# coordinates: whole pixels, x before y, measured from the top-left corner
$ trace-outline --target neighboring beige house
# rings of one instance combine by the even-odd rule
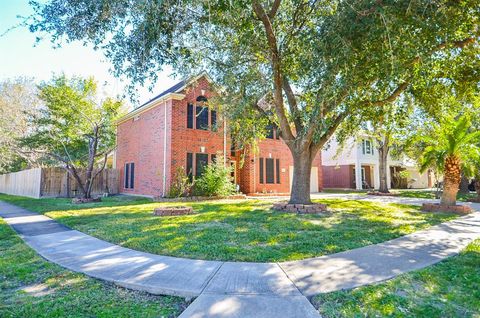
[[[339,188],[343,189],[348,188],[355,189],[378,188],[380,182],[378,165],[379,161],[378,153],[374,140],[365,136],[364,138],[351,138],[346,141],[345,145],[342,149],[334,137],[321,153],[322,159],[324,188]],[[390,188],[414,188],[419,189],[432,187],[434,180],[431,172],[420,173],[415,163],[411,160],[405,157],[400,159],[394,159],[389,155],[387,162],[387,183]],[[408,171],[408,178],[400,178],[400,171]]]

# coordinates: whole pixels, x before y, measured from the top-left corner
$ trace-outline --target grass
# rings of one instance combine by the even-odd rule
[[[404,197],[414,198],[435,199],[435,190],[393,190],[398,193],[399,193],[399,196]],[[458,193],[457,196],[457,200],[463,202],[468,201],[466,200],[470,198],[474,198],[477,196],[476,193],[462,194],[464,193]]]
[[[393,193],[397,193],[401,197],[415,198],[426,199],[435,199],[436,190],[429,190],[407,189],[391,189],[390,191]],[[351,194],[364,195],[369,191],[365,190],[343,189],[324,189],[323,191],[324,193],[345,194]],[[466,202],[468,198],[473,198],[477,197],[477,194],[473,192],[467,193],[469,194],[459,193],[457,195],[457,200],[461,202]]]
[[[480,240],[475,240],[461,254],[434,265],[421,270],[399,276],[386,282],[375,285],[357,288],[349,291],[342,291],[319,295],[314,298],[313,302],[323,317],[423,317],[427,318],[436,317],[480,317]]]
[[[4,221],[0,219],[0,317],[143,317],[177,317],[186,305],[184,300],[176,297],[160,296],[155,296],[140,292],[131,291],[79,274],[73,273],[43,259],[25,244]]]
[[[300,215],[270,210],[272,202],[263,200],[223,201],[211,201],[180,204],[192,206],[197,213],[193,215],[169,217],[156,217],[152,215],[153,209],[161,205],[176,205],[180,203],[154,203],[147,199],[132,199],[120,196],[105,199],[102,203],[94,203],[83,205],[72,205],[68,199],[37,199],[0,195],[0,200],[4,200],[47,215],[68,226],[101,239],[134,249],[158,254],[200,259],[262,262],[296,260],[339,252],[381,242],[414,232],[456,217],[450,214],[426,213],[421,212],[418,207],[393,204],[383,204],[365,201],[331,199],[318,201],[327,204],[331,213],[327,215]]]

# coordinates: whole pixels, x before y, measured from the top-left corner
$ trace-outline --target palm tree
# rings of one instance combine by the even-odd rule
[[[444,182],[443,191],[440,204],[446,206],[451,206],[456,204],[456,198],[460,183],[462,167],[462,161],[467,163],[468,154],[472,154],[472,149],[479,147],[480,141],[480,131],[471,132],[471,123],[468,117],[464,115],[456,120],[444,121],[434,130],[434,134],[423,139],[427,144],[420,159],[420,171],[423,172],[429,168],[434,167],[443,173],[444,177]]]

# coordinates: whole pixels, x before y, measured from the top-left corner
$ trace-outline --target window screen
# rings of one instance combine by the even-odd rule
[[[211,113],[211,127],[212,131],[217,131],[217,112],[214,110],[212,110]]]
[[[125,166],[124,185],[125,188],[128,189],[133,189],[134,187],[134,179],[135,167],[134,163],[126,163]]]
[[[187,128],[194,128],[193,125],[193,116],[194,118],[193,110],[193,106],[190,102],[187,106]]]
[[[261,158],[259,160],[259,176],[260,180],[259,180],[262,185],[264,182],[264,160],[265,159]]]
[[[279,159],[276,159],[276,183],[279,184],[280,182],[280,170]]]
[[[274,159],[270,158],[267,158],[266,161],[266,183],[269,184],[273,184],[274,182]]]
[[[191,153],[187,153],[186,172],[187,175],[190,181],[192,181],[193,171],[193,154]]]
[[[196,164],[195,171],[195,175],[196,177],[200,177],[202,175],[205,168],[208,164],[208,154],[203,154],[199,153],[194,157],[196,157],[196,161],[195,166]]]
[[[197,106],[196,107],[196,129],[207,130],[208,130],[208,116],[209,112],[207,107]]]

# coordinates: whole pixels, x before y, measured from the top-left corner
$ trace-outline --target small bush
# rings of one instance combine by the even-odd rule
[[[195,195],[204,196],[227,196],[235,193],[236,189],[236,185],[232,181],[231,177],[232,167],[224,165],[223,155],[217,155],[217,159],[206,167],[201,177],[195,181],[194,191]]]
[[[168,197],[171,198],[176,198],[188,195],[191,189],[192,185],[187,175],[186,175],[184,167],[178,167],[175,171],[173,179],[168,193]]]

